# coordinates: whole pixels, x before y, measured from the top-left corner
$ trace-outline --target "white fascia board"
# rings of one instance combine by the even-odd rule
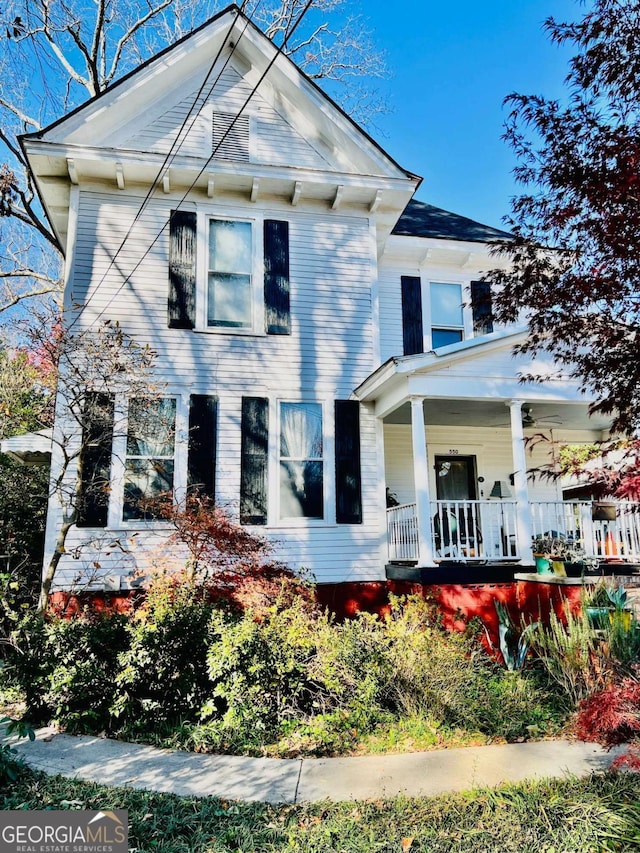
[[[333,154],[340,159],[345,152],[345,145],[349,146],[351,155],[356,159],[359,170],[364,169],[373,173],[410,180],[416,187],[423,179],[409,173],[398,164],[353,121],[315,84],[287,57],[280,53],[275,60],[259,90],[277,111],[296,126],[309,123],[309,111],[313,113],[316,139],[305,136],[312,143],[325,139],[333,143]],[[253,85],[257,84],[264,71],[277,53],[275,46],[258,31],[248,28],[239,45],[240,54],[252,65],[246,76],[247,81]],[[364,153],[369,164],[362,163]]]
[[[151,59],[116,83],[44,132],[43,138],[53,141],[65,141],[75,136],[97,138],[103,135],[111,135],[115,127],[126,124],[141,106],[164,96],[164,90],[159,86],[156,97],[149,99],[147,90],[165,74],[171,82],[171,90],[177,88],[191,75],[196,75],[200,69],[206,69],[219,48],[222,41],[229,33],[231,21],[235,16],[235,12],[230,12],[225,16],[214,21],[208,26],[194,32],[191,36]],[[231,38],[236,31],[234,27]]]
[[[271,61],[275,60],[259,90],[260,95],[272,101],[275,108],[287,103],[294,126],[301,121],[308,126],[311,113],[318,140],[329,137],[337,161],[346,171],[371,173],[381,177],[398,178],[410,183],[415,189],[420,180],[403,169],[361,129],[354,123],[284,55],[280,54],[270,40],[241,17],[230,32],[230,24],[236,13],[230,12],[137,69],[96,98],[45,130],[39,137],[54,142],[100,140],[112,139],[117,130],[145,115],[148,108],[161,100],[167,103],[167,87],[161,85],[163,77],[170,82],[170,93],[178,91],[192,78],[194,87],[198,88],[223,40],[235,42],[238,58],[251,66],[246,75],[247,82],[255,85]]]
[[[496,253],[495,243],[491,243],[440,238],[412,236],[391,234],[386,244],[383,258],[385,262],[407,262],[407,254],[424,255],[429,251],[433,252],[437,251],[460,255],[463,262],[470,256],[481,263],[485,257],[490,264],[490,268],[507,268],[512,264],[505,254]]]
[[[534,399],[538,402],[569,402],[585,404],[591,402],[580,389],[577,382],[552,380],[535,383],[521,383],[517,377],[459,377],[448,375],[444,376],[429,374],[415,374],[407,378],[407,396],[421,396],[432,399],[508,400],[524,398],[528,400]]]
[[[432,370],[438,370],[465,359],[501,349],[511,348],[518,342],[526,337],[527,331],[526,327],[519,327],[507,333],[500,331],[441,348],[440,350],[408,356],[396,357],[389,360],[375,371],[355,389],[354,393],[360,401],[374,400],[384,387],[395,378],[427,373]]]
[[[501,349],[509,349],[525,339],[527,335],[527,327],[521,326],[508,331],[501,330],[485,335],[463,341],[422,354],[402,357],[398,362],[397,373],[402,374],[410,374],[432,370],[437,370],[457,362],[489,354]]]

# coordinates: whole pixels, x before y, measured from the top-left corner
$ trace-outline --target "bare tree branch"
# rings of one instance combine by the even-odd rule
[[[148,22],[158,15],[161,11],[169,7],[175,0],[163,0],[156,8],[151,7],[148,13],[133,24],[118,41],[109,73],[107,74],[102,82],[105,87],[111,83],[118,69],[123,49],[126,44],[135,34],[139,30]]]

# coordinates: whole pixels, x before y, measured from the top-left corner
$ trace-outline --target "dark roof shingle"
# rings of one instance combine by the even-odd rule
[[[495,242],[512,236],[508,232],[479,223],[473,220],[420,201],[411,199],[395,225],[392,233],[396,235],[445,239],[464,241],[488,243]]]

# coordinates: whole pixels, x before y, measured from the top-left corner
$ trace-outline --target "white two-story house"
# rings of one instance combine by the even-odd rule
[[[480,578],[486,564],[531,565],[533,536],[553,532],[578,540],[587,552],[602,556],[611,536],[584,501],[563,501],[561,481],[532,479],[527,469],[554,461],[559,445],[599,440],[610,424],[587,416],[588,401],[568,379],[522,384],[519,377],[526,366],[511,355],[526,329],[495,327],[491,314],[491,288],[483,273],[505,261],[490,255],[491,245],[505,233],[413,199],[421,179],[401,167],[233,6],[59,121],[22,139],[41,199],[66,258],[65,312],[79,330],[108,319],[157,352],[155,371],[164,391],[151,407],[114,389],[112,405],[128,425],[113,435],[107,497],[70,534],[55,584],[71,585],[83,564],[99,566],[111,589],[128,589],[133,577],[150,572],[171,531],[161,521],[145,518],[138,499],[171,490],[178,500],[194,482],[231,511],[237,522],[272,539],[276,555],[293,567],[305,567],[321,583],[383,580],[390,564],[400,563],[443,578],[452,564],[463,564]],[[634,527],[619,515],[609,522],[617,554],[633,560],[640,550]],[[48,515],[47,550],[51,553],[62,514],[54,497]],[[541,431],[550,439],[528,450],[525,438]],[[134,543],[126,548],[103,548],[114,539]],[[54,441],[51,468],[61,465]]]

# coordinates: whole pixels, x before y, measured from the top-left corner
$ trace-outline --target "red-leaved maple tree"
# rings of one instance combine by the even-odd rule
[[[498,285],[495,303],[496,319],[510,323],[526,318],[531,332],[519,351],[530,354],[543,351],[552,353],[559,372],[573,376],[597,400],[592,409],[612,416],[614,430],[626,436],[638,436],[640,427],[640,0],[591,0],[582,19],[575,23],[559,23],[550,17],[544,24],[552,42],[575,47],[566,80],[567,94],[561,101],[514,93],[505,100],[510,109],[504,137],[519,159],[515,174],[523,192],[513,200],[511,214],[506,221],[514,238],[500,246],[513,262],[510,271],[493,271],[490,278]]]

